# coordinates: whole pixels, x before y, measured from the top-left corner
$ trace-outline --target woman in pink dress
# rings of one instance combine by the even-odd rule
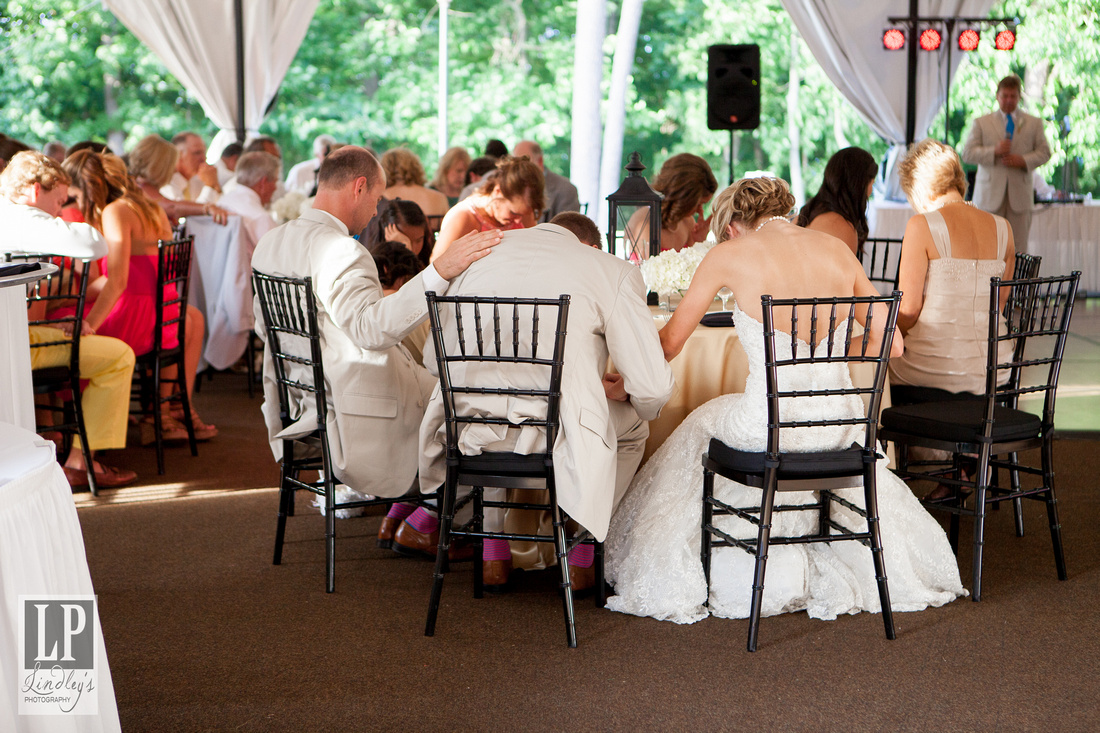
[[[92,303],[87,307],[85,320],[98,334],[117,338],[128,344],[139,357],[153,348],[155,318],[155,299],[158,264],[158,240],[172,240],[172,230],[164,210],[146,197],[129,175],[122,160],[114,155],[104,154],[100,156],[108,197],[100,215],[99,227],[108,242],[108,256],[98,263],[98,271],[90,272],[86,298]],[[189,305],[186,317],[185,370],[187,390],[190,397],[201,351],[204,323],[201,312]],[[181,420],[182,414],[162,414],[165,440],[187,439],[187,432]],[[90,166],[80,164],[83,159],[66,162],[66,170],[76,185],[91,173]],[[192,404],[192,418],[197,438],[205,440],[217,434],[216,427],[202,423]],[[147,417],[142,426],[142,444],[152,442],[152,420]],[[171,348],[177,345],[175,330],[165,331],[164,347]],[[173,367],[165,370],[165,378],[174,378]],[[165,314],[166,320],[176,316],[170,307]]]
[[[471,232],[496,229],[507,230],[534,226],[544,205],[544,177],[542,171],[525,156],[518,158],[506,156],[499,161],[497,168],[486,176],[476,193],[452,207],[443,219],[431,259],[436,260],[453,241]]]

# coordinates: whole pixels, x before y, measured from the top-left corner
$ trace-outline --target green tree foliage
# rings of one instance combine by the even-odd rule
[[[200,107],[162,65],[110,12],[81,0],[30,0],[9,3],[0,14],[0,131],[35,145],[56,138],[71,143],[90,138],[106,140],[110,132],[122,132],[134,140],[152,132],[170,136],[175,131],[192,128],[207,134],[213,128]]]
[[[792,54],[797,54],[799,157],[808,193],[816,190],[827,157],[844,145],[860,145],[879,157],[887,148],[833,87],[800,39],[791,44],[792,24],[779,0],[735,4],[722,0],[647,0],[644,6],[631,88],[628,93],[624,155],[637,149],[652,172],[672,153],[688,151],[707,157],[720,180],[726,178],[729,134],[706,128],[706,49],[714,43],[757,43],[762,49],[762,124],[758,130],[736,133],[734,174],[761,169],[789,178],[791,162],[787,102]],[[80,0],[16,0],[0,14],[0,130],[37,146],[54,137],[70,143],[86,137],[126,136],[126,146],[150,131],[168,136],[184,128],[209,136],[215,131],[194,100],[141,43],[101,6]],[[434,0],[322,0],[262,131],[280,139],[288,165],[309,156],[312,138],[322,132],[379,150],[405,144],[421,156],[430,176],[437,160],[438,6]],[[550,168],[568,174],[575,0],[553,3],[530,0],[452,0],[450,22],[450,141],[478,153],[490,137],[511,143],[528,136],[543,144]],[[1097,189],[1100,158],[1097,78],[1100,66],[1097,0],[1001,0],[991,14],[1022,17],[1016,52],[993,53],[989,41],[962,66],[952,89],[949,140],[956,145],[973,118],[991,109],[995,80],[1010,70],[1033,75],[1046,60],[1042,99],[1029,99],[1032,111],[1049,120],[1070,118],[1070,131],[1063,134],[1052,121],[1047,128],[1056,157],[1045,171],[1054,180],[1068,160],[1077,159],[1082,188]],[[619,3],[609,2],[605,68],[590,70],[608,82]],[[943,135],[943,115],[928,134]]]

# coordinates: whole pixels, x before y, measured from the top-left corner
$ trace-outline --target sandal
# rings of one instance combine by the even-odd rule
[[[218,430],[216,426],[205,423],[199,416],[196,410],[192,407],[191,414],[191,419],[197,440],[202,441],[208,440],[214,437],[218,434]],[[173,409],[170,414],[176,420],[183,424],[183,413],[182,409]]]
[[[167,442],[180,442],[189,440],[187,428],[182,421],[169,415],[162,415],[161,421],[162,429],[162,441]],[[155,426],[152,416],[146,416],[141,423],[141,445],[146,446],[155,443]],[[217,427],[207,425],[193,419],[193,425],[196,441],[206,441],[217,435]]]

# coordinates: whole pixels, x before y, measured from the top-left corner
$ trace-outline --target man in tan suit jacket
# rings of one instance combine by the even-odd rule
[[[450,284],[450,295],[555,298],[562,294],[570,294],[560,413],[561,428],[553,450],[559,503],[563,510],[601,541],[605,539],[612,510],[626,490],[641,461],[648,430],[646,421],[656,418],[674,389],[672,372],[663,355],[639,270],[625,261],[581,243],[573,233],[555,224],[542,224],[533,228],[506,232],[489,262],[476,263]],[[421,491],[434,491],[445,479],[445,434],[441,393],[436,387],[421,429]],[[497,436],[466,431],[462,452],[509,450],[524,453],[538,451],[546,438],[535,428],[522,428]],[[473,365],[466,366],[467,378],[494,385],[493,365],[485,365],[484,374],[473,375]],[[530,410],[516,398],[504,409],[519,422]],[[603,378],[609,354],[622,380]],[[425,348],[425,363],[434,370],[434,349]],[[486,513],[486,528],[502,519]],[[548,325],[548,343],[552,343],[553,324]],[[450,324],[443,320],[445,335]]]
[[[1041,120],[1018,110],[1021,87],[1019,76],[1011,75],[1000,81],[997,92],[999,110],[979,118],[975,122],[961,152],[963,162],[979,166],[972,196],[974,205],[983,210],[1004,217],[1012,228],[1016,252],[1026,252],[1034,198],[1031,171],[1047,162],[1052,157]]]
[[[393,294],[384,298],[374,262],[366,249],[348,235],[362,230],[374,215],[386,181],[379,163],[369,151],[348,145],[326,157],[318,174],[318,191],[312,211],[263,235],[251,260],[253,268],[268,275],[311,278],[319,309],[318,319],[329,406],[327,427],[336,476],[358,493],[387,497],[402,496],[412,488],[418,465],[417,433],[435,378],[412,359],[400,340],[427,317],[425,290],[447,290],[448,280],[460,274],[470,263],[486,255],[501,236],[495,230],[464,237],[454,257],[442,256]],[[275,459],[281,458],[281,439],[308,434],[317,424],[313,399],[291,406],[296,422],[284,430],[279,414],[279,404],[270,352],[264,352],[264,412]],[[253,304],[258,324],[263,322],[257,299]]]

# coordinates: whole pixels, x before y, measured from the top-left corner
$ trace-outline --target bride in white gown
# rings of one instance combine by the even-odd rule
[[[616,591],[606,604],[611,610],[690,624],[710,614],[732,618],[748,618],[754,557],[738,548],[715,548],[712,557],[709,605],[700,558],[702,475],[701,456],[712,436],[740,450],[766,450],[766,416],[760,295],[768,293],[778,298],[878,295],[842,241],[789,224],[784,216],[794,203],[785,183],[775,178],[740,180],[716,198],[712,226],[717,236],[730,239],[712,249],[700,266],[681,305],[660,335],[668,359],[677,354],[722,285],[731,288],[735,301],[733,319],[750,364],[745,393],[720,396],[693,411],[638,473],[613,517],[606,545],[606,571]],[[882,460],[877,467],[877,484],[886,571],[893,611],[913,611],[944,604],[966,593],[944,531]],[[771,546],[761,615],[805,610],[814,618],[833,619],[839,614],[881,610],[869,548],[850,541],[827,544]],[[863,440],[859,426],[842,426],[782,436],[784,450],[829,450]],[[823,400],[790,400],[783,419],[863,412],[858,396]],[[759,504],[760,492],[716,476],[716,497],[735,506]],[[813,530],[817,518],[810,512],[784,512],[773,516],[773,532],[787,534]],[[851,386],[846,367],[822,364],[798,379]],[[755,527],[735,517],[725,517],[718,525],[736,537],[756,537]],[[782,503],[811,503],[811,493],[782,493]],[[839,492],[845,498],[862,507],[862,489]],[[863,530],[853,513],[843,519],[849,527]],[[901,336],[896,334],[892,354],[901,352]]]

